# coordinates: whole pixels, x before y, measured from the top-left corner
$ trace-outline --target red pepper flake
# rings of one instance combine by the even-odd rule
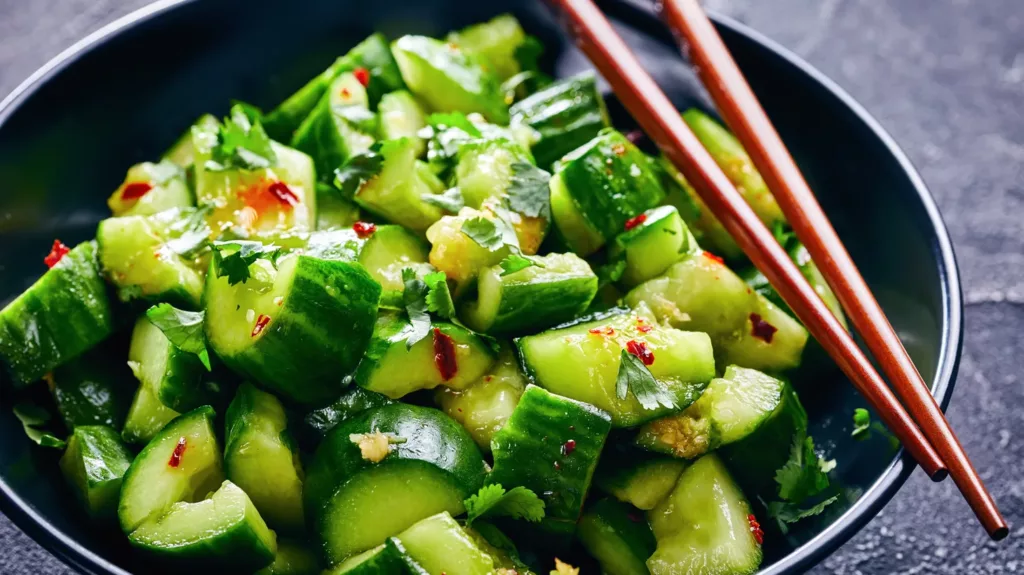
[[[708,251],[704,251],[703,256],[719,264],[724,264],[724,259]]]
[[[180,437],[174,450],[168,462],[168,465],[173,468],[179,467],[182,457],[187,445],[187,440],[185,436]]]
[[[751,313],[749,317],[752,324],[751,333],[754,337],[761,339],[767,343],[771,343],[777,328],[769,323],[763,320],[759,314],[755,313]]]
[[[647,333],[651,331],[653,327],[645,322],[644,318],[637,318],[637,331],[643,333]]]
[[[251,337],[256,337],[260,335],[271,321],[270,317],[264,314],[260,314],[257,320],[251,333]]]
[[[340,92],[340,94],[343,98],[347,100],[351,97],[350,92],[347,88],[343,88]]]
[[[71,250],[58,239],[55,239],[50,252],[44,259],[44,263],[50,268],[52,268]]]
[[[125,201],[137,200],[147,194],[153,187],[149,182],[133,182],[125,185],[121,193],[121,199]]]
[[[642,213],[632,218],[631,218],[625,222],[625,230],[627,231],[631,230],[645,222],[647,218],[646,214]]]
[[[592,328],[587,331],[594,335],[606,335],[610,336],[615,335],[615,330],[610,326],[603,326],[605,327]]]
[[[352,228],[360,239],[364,239],[372,235],[377,229],[376,225],[372,223],[358,221],[353,224]]]
[[[568,439],[563,445],[561,451],[562,451],[562,455],[566,456],[570,455],[574,451],[576,447],[576,442],[572,439]]]
[[[451,337],[444,333],[438,328],[433,328],[434,363],[441,376],[443,381],[449,381],[455,376],[458,370],[455,345]]]
[[[763,544],[764,538],[764,533],[754,514],[750,514],[747,518],[749,526],[749,529],[758,544],[759,545]]]
[[[275,181],[268,186],[267,190],[281,203],[290,206],[296,206],[299,202],[299,198],[290,189],[286,184],[280,181]]]
[[[353,70],[353,74],[356,79],[365,87],[369,84],[370,80],[370,76],[369,72],[366,68],[362,67],[358,67]]]
[[[648,348],[645,342],[639,342],[635,340],[631,340],[627,342],[627,352],[641,359],[642,363],[646,366],[649,366],[653,364],[655,360],[654,354]]]

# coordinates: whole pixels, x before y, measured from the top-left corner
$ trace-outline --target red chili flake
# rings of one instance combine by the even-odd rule
[[[434,363],[441,376],[443,381],[449,381],[455,376],[458,370],[455,345],[451,337],[444,333],[438,328],[434,328],[433,335]]]
[[[631,230],[645,222],[647,218],[646,214],[642,213],[632,218],[631,218],[625,222],[625,230],[627,231]]]
[[[353,70],[353,74],[356,79],[365,87],[369,84],[370,80],[370,76],[369,72],[366,68],[362,67],[358,67]]]
[[[55,239],[50,252],[44,259],[44,263],[50,268],[52,268],[71,250],[58,239]]]
[[[587,331],[590,333],[596,335],[606,335],[610,336],[615,335],[615,330],[610,326],[603,326],[605,327],[592,328]]]
[[[377,229],[376,225],[372,223],[358,221],[353,224],[352,228],[356,233],[359,238],[364,239],[372,235]]]
[[[635,340],[631,340],[627,342],[627,352],[641,359],[642,363],[646,366],[649,366],[653,364],[655,360],[654,354],[647,347],[646,342],[639,342]]]
[[[637,318],[637,331],[642,333],[646,333],[650,332],[654,327],[648,324],[647,324],[643,318]]]
[[[340,91],[341,96],[345,99],[349,99],[350,97],[350,91],[346,88],[342,88],[341,93]]]
[[[576,444],[575,440],[569,439],[563,445],[561,450],[563,455],[566,456],[570,455],[576,448]]]
[[[176,446],[168,462],[169,467],[177,468],[180,465],[183,454],[185,451],[187,443],[186,437],[182,436],[178,441]]]
[[[764,533],[754,514],[750,514],[747,518],[749,526],[749,529],[756,541],[759,545],[763,544],[764,538]]]
[[[300,203],[298,197],[294,194],[286,184],[280,181],[276,181],[269,185],[267,189],[279,202],[290,206],[294,206]]]
[[[264,314],[260,314],[257,320],[251,333],[251,337],[256,337],[260,335],[271,321],[270,317]]]
[[[127,201],[136,200],[142,197],[152,190],[153,186],[147,182],[133,182],[125,185],[121,193],[121,199]]]
[[[751,313],[749,317],[752,325],[751,332],[752,335],[770,344],[777,329],[776,327],[765,321],[762,318],[758,313]]]
[[[705,257],[720,264],[724,264],[724,259],[708,251],[703,252],[704,257]]]

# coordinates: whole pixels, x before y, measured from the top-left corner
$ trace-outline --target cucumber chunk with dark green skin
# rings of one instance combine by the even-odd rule
[[[53,370],[50,380],[58,411],[65,426],[70,430],[83,425],[104,425],[118,430],[122,428],[135,390],[135,381],[128,366],[121,362],[110,361],[110,357],[124,357],[126,341],[117,334],[103,343],[71,361]]]
[[[424,569],[408,555],[402,543],[396,537],[391,537],[379,546],[367,551],[354,555],[328,570],[323,575],[429,575]]]
[[[203,387],[206,369],[196,354],[181,350],[171,342],[161,330],[144,315],[137,320],[133,330],[131,344],[128,355],[129,365],[142,386],[148,387],[162,404],[175,411],[184,412],[212,402],[215,395]]]
[[[452,517],[448,512],[443,512],[417,522],[395,537],[402,543],[408,556],[429,573],[443,573],[453,575],[488,575],[496,572],[493,558],[479,547],[475,542]]]
[[[197,501],[216,489],[224,480],[219,446],[213,426],[215,414],[212,408],[205,406],[178,417],[159,431],[134,460],[124,476],[118,508],[118,516],[122,530],[129,535],[146,522],[156,520],[168,512],[175,503]]]
[[[612,441],[603,454],[594,478],[595,486],[619,500],[643,510],[652,509],[664,499],[673,489],[680,475],[688,464],[683,460],[654,454],[631,445],[631,441]]]
[[[320,443],[327,434],[338,425],[345,421],[366,410],[390,405],[394,401],[381,394],[366,390],[358,386],[351,386],[343,392],[339,398],[327,406],[310,411],[303,417],[299,427],[300,435],[304,445],[315,446]]]
[[[133,546],[146,552],[153,560],[183,569],[196,569],[241,574],[250,573],[272,563],[277,549],[275,534],[269,530],[245,492],[229,481],[225,481],[208,499],[191,503],[178,501],[160,518],[146,521],[129,535],[129,540]]]
[[[455,169],[455,181],[467,205],[474,208],[480,208],[487,199],[494,197],[504,197],[512,180],[513,170],[512,165],[518,162],[533,163],[533,158],[529,151],[514,141],[503,139],[481,139],[471,141],[463,145],[458,156],[458,162]]]
[[[123,440],[133,444],[144,445],[150,442],[162,428],[181,414],[169,408],[161,403],[153,390],[148,386],[140,383],[134,396],[125,419],[122,435]]]
[[[420,520],[444,511],[457,515],[465,510],[463,500],[478,490],[484,481],[485,465],[481,454],[470,436],[460,425],[437,410],[403,404],[394,404],[364,412],[344,422],[332,430],[317,449],[308,467],[304,493],[306,514],[319,538],[328,563],[334,564],[354,554],[377,546]],[[366,458],[359,444],[367,435],[387,435],[386,451],[378,451],[366,444]]]
[[[563,328],[554,329],[535,335],[518,338],[517,345],[523,362],[538,384],[549,390],[596,406],[610,413],[615,427],[632,427],[689,405],[696,400],[714,375],[715,365],[711,341],[705,333],[685,332],[658,324],[644,305],[637,310]],[[653,409],[644,408],[631,391],[621,400],[617,394],[617,380],[622,350],[627,348],[629,341],[642,342],[653,355],[654,361],[647,368],[674,399],[675,409],[660,405]]]
[[[448,34],[447,41],[453,44],[486,60],[489,69],[493,70],[499,80],[503,81],[513,76],[521,71],[521,67],[516,57],[516,53],[527,37],[518,20],[510,14],[502,14],[488,21],[472,25]]]
[[[101,425],[78,425],[68,440],[66,449],[60,461],[60,466],[65,478],[70,484],[76,497],[92,519],[106,521],[116,518],[120,490],[123,476],[131,464],[133,457],[121,440],[117,432],[109,427]]]
[[[328,90],[317,106],[298,128],[290,142],[292,147],[305,153],[312,157],[321,180],[333,179],[333,171],[350,157],[364,152],[374,143],[377,126],[376,117],[369,109],[366,89],[352,73],[344,73],[330,83]]]
[[[432,389],[440,385],[456,389],[462,389],[478,380],[493,364],[496,358],[489,346],[477,335],[463,327],[443,322],[434,322],[429,335],[410,347],[406,346],[414,328],[405,315],[394,313],[381,313],[376,323],[370,344],[354,375],[355,383],[364,388],[397,399],[419,389]],[[455,368],[449,378],[438,365],[436,340],[450,337],[455,351],[453,361]]]
[[[194,163],[195,152],[192,139],[192,130],[189,126],[170,149],[165,152],[162,158],[171,162],[184,169],[191,169]],[[202,130],[217,129],[219,122],[216,117],[210,114],[204,114],[192,125],[198,127]]]
[[[214,261],[205,291],[206,313],[205,329],[209,344],[226,365],[285,398],[298,403],[324,403],[337,396],[342,387],[342,378],[354,369],[369,342],[381,292],[380,287],[359,264],[342,261],[331,261],[300,254],[289,254],[278,259],[275,266],[263,258],[250,266],[252,276],[244,283],[230,285],[227,276],[221,277]]]
[[[658,179],[650,167],[645,155],[620,133],[612,129],[605,129],[599,136],[568,154],[560,161],[552,185],[552,212],[556,223],[574,251],[582,256],[589,255],[595,249],[624,231],[626,222],[661,202],[665,194]],[[556,203],[555,193],[569,195]],[[580,230],[576,220],[582,220]]]
[[[378,152],[383,158],[381,172],[374,177],[363,183],[355,193],[354,200],[360,207],[374,214],[410,229],[415,232],[422,233],[443,215],[441,209],[423,201],[422,196],[426,194],[435,194],[434,190],[417,169],[417,141],[406,138],[384,142]]]
[[[693,253],[699,250],[695,239],[675,208],[671,206],[662,206],[643,212],[641,220],[631,229],[617,236],[609,247],[609,259],[614,260],[620,258],[626,263],[620,282],[627,287],[632,287],[661,275],[684,254]]]
[[[168,209],[194,207],[195,200],[187,182],[185,171],[169,159],[156,164],[148,162],[134,165],[128,170],[125,180],[108,199],[107,204],[115,216],[152,215]]]
[[[480,332],[508,334],[512,333],[535,332],[570,320],[586,310],[597,293],[599,279],[586,262],[574,254],[568,253],[534,257],[534,265],[506,275],[501,265],[485,269],[479,276],[477,286],[478,292],[477,299],[463,306],[462,311],[467,325]]]
[[[244,383],[238,390],[226,413],[226,424],[224,461],[226,477],[244,490],[266,522],[276,529],[289,532],[301,532],[304,527],[304,518],[302,498],[302,483],[303,473],[297,446],[291,435],[284,409],[277,397]]]
[[[755,292],[717,258],[705,252],[685,256],[666,270],[664,275],[641,284],[628,293],[624,301],[629,305],[647,304],[658,320],[680,329],[703,331],[711,337],[720,366],[734,364],[764,371],[781,371],[798,366],[808,337],[807,332],[800,324]]]
[[[578,537],[588,553],[600,562],[602,573],[609,575],[649,575],[645,562],[655,551],[656,541],[652,532],[641,512],[631,506],[612,499],[603,499],[592,504],[582,516],[577,529]]]
[[[649,522],[657,541],[657,549],[646,563],[652,575],[673,575],[679,573],[692,573],[696,575],[745,575],[755,573],[762,560],[761,545],[756,541],[749,519],[751,513],[749,504],[723,464],[713,453],[701,458],[683,472],[675,488],[666,500],[648,513]]]
[[[440,112],[459,111],[465,113],[478,112],[492,122],[504,125],[509,121],[508,109],[497,76],[485,69],[474,55],[442,41],[422,36],[406,35],[392,43],[392,51],[403,78],[410,91],[427,104],[432,110]]]
[[[277,552],[272,563],[259,571],[254,575],[320,575],[322,571],[319,558],[312,548],[304,541],[297,539],[277,539]]]
[[[6,367],[15,386],[22,387],[39,379],[52,370],[72,360],[106,339],[115,329],[114,311],[97,264],[95,243],[86,242],[76,246],[29,288],[0,311],[0,360]]]
[[[487,483],[500,484],[507,490],[521,485],[532,490],[544,500],[546,508],[540,527],[560,540],[574,531],[600,455],[611,427],[611,416],[593,406],[551,393],[539,387],[529,385],[508,422],[492,439],[494,466]]]
[[[514,104],[510,109],[513,124],[527,125],[540,133],[540,139],[532,145],[532,152],[539,166],[548,167],[570,152],[585,144],[597,136],[601,130],[610,126],[603,98],[597,88],[595,75],[590,71],[576,76],[560,80]]]
[[[374,279],[379,282],[384,290],[403,290],[402,269],[429,262],[429,247],[422,238],[400,226],[392,225],[377,226],[368,239],[367,238],[357,260],[363,265]]]

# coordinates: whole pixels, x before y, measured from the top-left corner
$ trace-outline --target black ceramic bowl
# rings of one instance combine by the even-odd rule
[[[370,32],[439,34],[510,10],[548,46],[547,64],[560,76],[588,66],[538,1],[382,0],[378,2],[253,0],[242,6],[231,0],[169,0],[155,3],[95,33],[47,64],[0,104],[0,299],[13,298],[42,273],[42,259],[55,236],[69,243],[93,237],[96,223],[108,213],[103,200],[120,182],[128,165],[157,157],[201,112],[224,114],[232,97],[270,108]],[[737,23],[716,18],[721,33],[919,367],[943,404],[950,399],[962,338],[960,286],[951,243],[931,197],[907,159],[874,120],[835,84],[783,49]],[[846,497],[826,514],[801,523],[787,536],[769,540],[763,573],[799,573],[837,548],[880,510],[910,474],[913,463],[889,449],[884,437],[858,443],[850,438],[851,413],[864,403],[840,374],[830,371],[802,392],[817,443],[838,460],[835,475]],[[10,409],[10,388],[5,386],[0,419],[0,496],[3,512],[48,549],[85,574],[151,573],[131,552],[119,531],[91,528],[70,497],[56,466],[56,453],[29,445]],[[604,8],[668,94],[680,107],[703,104],[700,91],[663,26],[645,5],[606,1]]]

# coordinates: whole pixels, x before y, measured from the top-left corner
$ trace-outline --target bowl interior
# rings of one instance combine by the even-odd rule
[[[13,99],[0,118],[0,302],[16,296],[44,271],[42,260],[55,236],[69,244],[91,238],[97,222],[108,214],[104,199],[119,184],[128,165],[158,157],[196,117],[206,112],[224,115],[231,97],[243,99],[269,109],[370,32],[440,34],[509,10],[547,45],[546,62],[560,77],[590,67],[539,2],[435,0],[391,0],[379,3],[322,1],[294,2],[255,0],[242,9],[229,0],[206,0],[163,5],[140,23],[110,37],[50,73],[47,82]],[[958,291],[945,234],[914,177],[867,122],[808,72],[731,24],[720,27],[726,41],[926,379],[947,390],[959,344]],[[880,435],[862,443],[849,438],[853,409],[865,405],[845,378],[834,369],[800,385],[818,446],[839,462],[835,472],[845,497],[821,516],[800,523],[785,538],[774,538],[766,547],[765,571],[774,573],[807,564],[849,536],[876,511],[909,470]],[[86,572],[151,572],[136,561],[117,528],[90,528],[61,480],[56,453],[29,447],[6,400],[0,413],[0,486],[10,495],[3,508],[28,532]],[[624,37],[680,109],[694,105],[708,108],[702,92],[664,28],[647,12],[622,3],[604,3]],[[629,118],[611,102],[617,124],[628,127]]]

